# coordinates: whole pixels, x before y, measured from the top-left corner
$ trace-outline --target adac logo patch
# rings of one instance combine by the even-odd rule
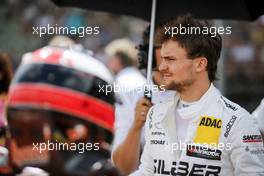
[[[218,118],[216,118],[209,116],[201,116],[200,118],[194,139],[194,143],[204,144],[208,144],[217,145],[218,143],[219,138],[221,130],[222,124],[222,120]]]
[[[201,119],[199,125],[199,126],[203,126],[217,128],[221,128],[222,123],[221,119],[219,119],[211,117],[201,117]]]

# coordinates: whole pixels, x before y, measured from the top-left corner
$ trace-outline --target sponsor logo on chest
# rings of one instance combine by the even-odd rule
[[[224,136],[227,138],[229,134],[231,129],[235,122],[237,118],[237,116],[233,115],[232,118],[231,118],[226,126],[226,130],[225,131]]]
[[[201,116],[200,118],[194,139],[194,143],[203,144],[212,144],[217,145],[218,143],[222,125],[222,121],[221,119],[210,116]]]
[[[175,161],[174,161],[170,164],[166,163],[165,160],[158,159],[154,159],[154,174],[169,175],[177,176],[175,175],[184,176],[188,176],[186,175],[193,176],[215,176],[219,175],[221,171],[221,167],[219,166],[209,165],[194,163],[190,163],[182,161],[177,162]]]
[[[150,140],[150,144],[155,145],[164,145],[165,144],[165,140]]]
[[[215,149],[211,149],[207,147],[196,146],[192,145],[188,145],[187,148],[187,156],[195,157],[200,158],[208,159],[213,160],[221,160],[221,153],[223,153],[219,150]]]
[[[221,128],[222,123],[221,119],[218,119],[210,117],[202,117],[200,122],[199,125],[199,126],[203,126],[215,128]]]

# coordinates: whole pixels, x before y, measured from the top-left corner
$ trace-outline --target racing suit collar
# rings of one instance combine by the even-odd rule
[[[211,102],[216,99],[220,97],[221,96],[218,90],[214,87],[213,83],[212,82],[209,88],[206,92],[194,105],[187,107],[186,107],[183,109],[177,109],[178,112],[183,119],[190,119],[194,117],[198,114],[200,114],[200,112],[204,112],[204,110],[209,108],[211,106]],[[180,101],[178,97],[177,103]],[[196,119],[195,117],[194,120]]]
[[[164,108],[161,108],[160,120],[161,124],[168,134],[170,134],[171,141],[173,141],[177,139],[176,128],[175,116],[177,108],[176,107],[179,100],[179,94],[176,93],[175,97],[173,102],[168,102],[164,104]],[[185,114],[180,114],[181,116],[187,118],[194,117],[196,117],[190,121],[193,122],[198,121],[200,116],[204,111],[212,106],[212,102],[216,99],[220,98],[221,94],[219,92],[214,86],[212,83],[207,91],[201,98],[197,104],[199,104],[198,106],[192,109]]]
[[[212,82],[209,88],[203,96],[198,100],[197,105],[193,107],[191,106],[185,108],[189,108],[189,110],[184,112],[188,112],[185,114],[181,114],[181,112],[179,112],[183,119],[184,118],[190,118],[190,116],[192,116],[196,114],[198,114],[205,109],[207,109],[210,107],[212,100],[214,100],[220,98],[221,95],[217,88],[216,89]],[[174,99],[172,103],[170,102],[166,102],[164,106],[164,108],[161,108],[162,112],[160,113],[165,114],[159,119],[162,121],[167,121],[168,118],[169,120],[174,113],[175,115],[176,106],[180,98],[179,94],[177,92],[174,97]]]

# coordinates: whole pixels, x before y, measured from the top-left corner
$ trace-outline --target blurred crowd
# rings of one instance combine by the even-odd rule
[[[109,42],[115,38],[121,38],[125,37],[136,43],[140,42],[140,36],[147,23],[141,20],[129,17],[124,17],[91,11],[87,12],[87,11],[75,8],[58,8],[50,1],[44,0],[32,1],[8,0],[0,1],[0,18],[1,22],[0,37],[0,41],[4,41],[6,43],[1,42],[0,47],[1,50],[9,52],[14,60],[15,67],[17,66],[21,59],[21,55],[27,51],[31,51],[46,45],[49,40],[54,36],[48,35],[41,37],[32,35],[33,31],[32,26],[44,27],[48,25],[55,26],[55,25],[68,27],[93,26],[100,26],[100,35],[89,35],[83,38],[73,35],[69,36],[78,43],[82,44],[86,48],[93,51],[104,61],[104,48]],[[136,28],[132,26],[137,26]]]
[[[0,35],[0,50],[6,51],[11,57],[15,69],[20,62],[23,53],[45,46],[54,35],[48,35],[41,37],[32,35],[33,30],[31,26],[45,26],[49,25],[74,26],[100,26],[100,35],[92,35],[84,37],[70,36],[74,41],[83,45],[83,47],[93,51],[96,57],[106,63],[109,58],[104,51],[104,47],[114,39],[119,38],[129,38],[136,46],[140,41],[140,35],[148,23],[134,18],[115,15],[78,9],[60,8],[56,7],[51,1],[44,0],[32,1],[28,0],[24,1],[16,0],[5,0],[0,2],[0,18],[1,22]],[[264,18],[263,16],[254,22],[224,21],[220,21],[221,25],[226,26],[231,26],[232,35],[223,35],[223,39],[224,43],[222,57],[224,61],[222,70],[218,70],[223,90],[228,98],[240,104],[250,111],[254,109],[264,95],[263,88],[264,90],[264,68]]]
[[[224,23],[231,26],[232,26],[232,36],[225,35],[223,39],[224,39],[222,57],[224,60],[224,78],[225,86],[224,91],[227,97],[234,101],[239,103],[249,111],[254,110],[261,99],[264,95],[264,31],[264,16],[261,16],[257,21],[253,22],[241,22],[229,21]]]

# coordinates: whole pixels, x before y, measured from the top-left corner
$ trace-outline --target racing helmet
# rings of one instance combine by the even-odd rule
[[[8,147],[10,155],[10,162],[12,167],[15,172],[20,172],[23,168],[28,166],[41,168],[53,175],[87,175],[90,171],[95,162],[107,160],[110,156],[110,145],[113,137],[114,111],[114,93],[110,89],[106,90],[112,83],[112,76],[107,68],[99,61],[86,53],[64,48],[47,46],[30,53],[25,54],[11,84],[8,100],[7,109],[7,114],[9,138]]]

